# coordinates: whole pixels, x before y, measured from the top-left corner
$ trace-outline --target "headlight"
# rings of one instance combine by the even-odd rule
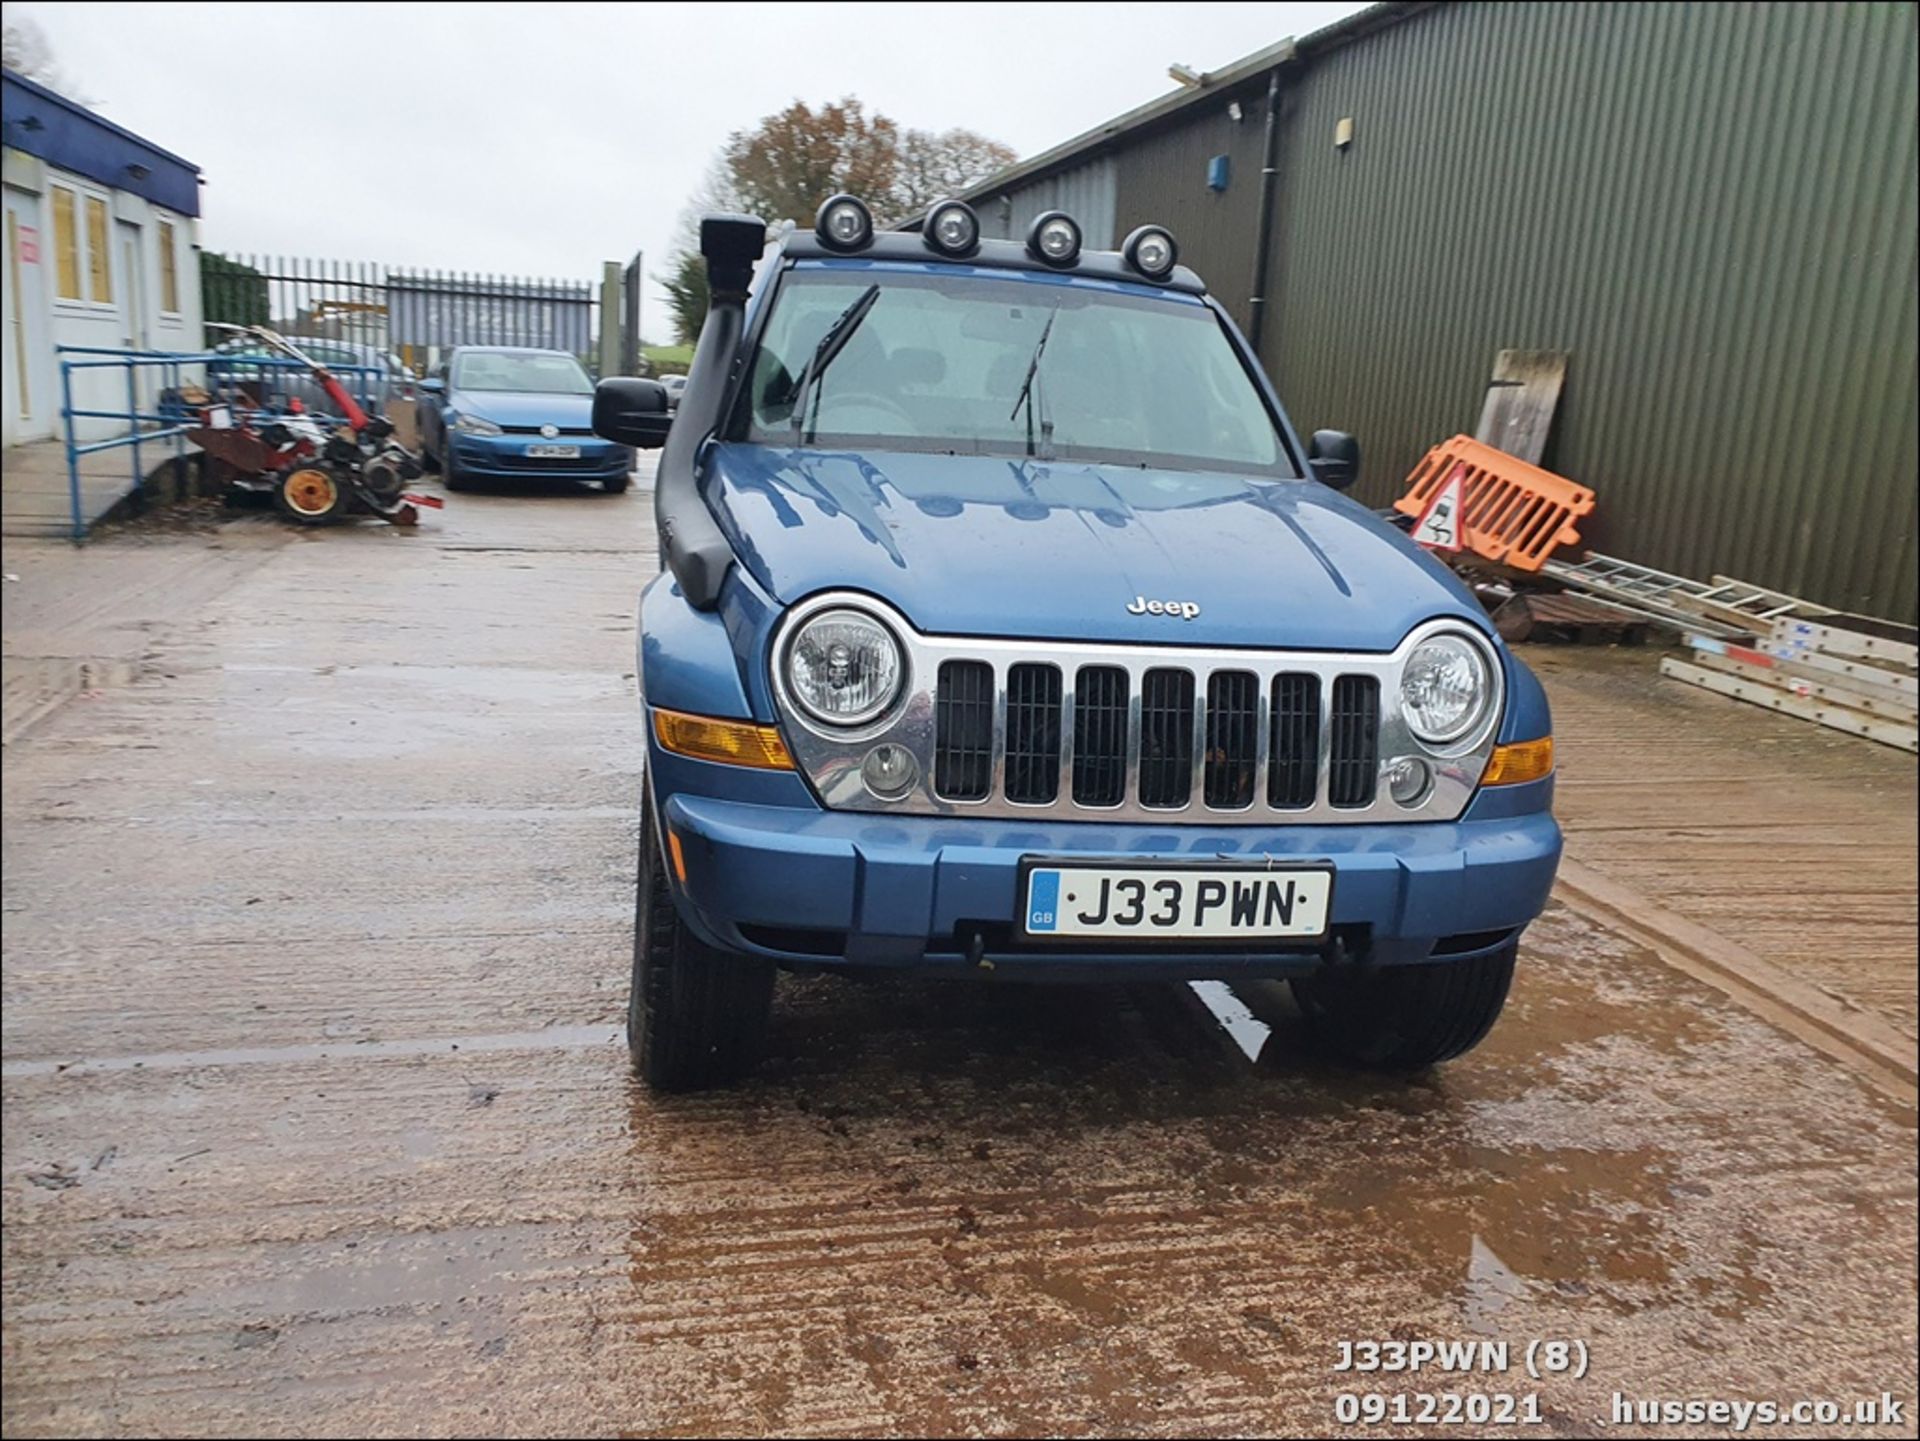
[[[1409,727],[1417,738],[1430,745],[1445,745],[1469,734],[1481,724],[1492,701],[1493,689],[1488,660],[1482,649],[1461,635],[1440,633],[1420,643],[1408,659],[1401,680],[1401,704]]]
[[[852,609],[831,609],[803,623],[786,648],[786,685],[797,703],[812,718],[836,726],[856,726],[881,716],[896,700],[903,682],[903,656],[894,635],[875,618]]]
[[[479,417],[464,413],[457,416],[453,426],[455,430],[467,434],[485,436],[497,436],[503,433],[499,425]]]

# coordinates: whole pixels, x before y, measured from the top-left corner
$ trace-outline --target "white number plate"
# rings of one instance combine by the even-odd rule
[[[1217,869],[1180,866],[1107,867],[1031,865],[1026,874],[1022,931],[1030,937],[1120,937],[1132,940],[1190,939],[1229,940],[1273,938],[1316,939],[1327,932],[1333,874],[1329,868],[1292,867],[1268,869],[1251,866]]]
[[[526,447],[526,453],[529,457],[542,458],[578,458],[581,452],[578,445],[531,444]]]

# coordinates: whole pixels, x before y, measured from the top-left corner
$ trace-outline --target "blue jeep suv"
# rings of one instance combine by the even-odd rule
[[[1458,1055],[1480,1041],[1503,1007],[1521,932],[1544,906],[1560,854],[1546,697],[1456,577],[1392,526],[1341,494],[1358,469],[1353,439],[1324,430],[1303,446],[1245,340],[1158,226],[1134,231],[1120,252],[1089,252],[1069,216],[1041,215],[1021,242],[986,239],[964,203],[936,204],[918,233],[878,233],[859,200],[834,196],[810,233],[742,216],[706,216],[700,231],[713,297],[678,410],[652,380],[608,379],[595,392],[594,429],[607,440],[663,448],[655,497],[664,571],[641,596],[639,666],[648,726],[629,1042],[638,1075],[669,1090],[721,1083],[753,1064],[768,1018],[776,969],[903,969],[986,980],[1285,977],[1326,1048],[1354,1063],[1406,1071]]]

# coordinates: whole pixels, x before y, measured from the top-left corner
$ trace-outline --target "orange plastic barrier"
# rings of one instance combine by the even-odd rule
[[[1537,571],[1558,547],[1579,542],[1575,520],[1593,511],[1595,492],[1461,434],[1432,448],[1410,474],[1408,494],[1394,504],[1396,510],[1417,518],[1424,513],[1431,498],[1458,468],[1463,474],[1462,540],[1465,547],[1486,559],[1525,571]]]

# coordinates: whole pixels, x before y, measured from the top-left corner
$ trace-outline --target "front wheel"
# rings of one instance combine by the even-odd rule
[[[634,1072],[653,1089],[667,1091],[695,1090],[723,1084],[745,1073],[757,1062],[764,1042],[774,983],[774,966],[763,960],[709,947],[681,924],[669,887],[649,786],[643,792],[633,965],[627,1024],[628,1044]]]
[[[620,494],[625,492],[629,489],[630,481],[630,475],[623,473],[617,476],[604,479],[602,485],[605,492],[611,494]]]
[[[1501,1012],[1510,986],[1517,952],[1517,940],[1487,955],[1374,969],[1344,968],[1289,982],[1315,1038],[1338,1058],[1366,1067],[1390,1071],[1413,1071],[1465,1054],[1484,1038]]]
[[[282,512],[300,523],[310,525],[326,524],[346,514],[351,498],[349,488],[339,476],[325,467],[314,465],[300,465],[283,475],[275,491],[275,501]]]

